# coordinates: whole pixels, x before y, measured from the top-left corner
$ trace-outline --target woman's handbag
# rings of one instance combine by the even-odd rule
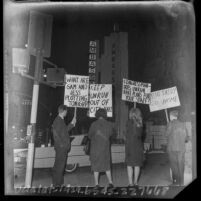
[[[86,155],[89,155],[90,153],[90,140],[87,136],[85,139],[84,146],[84,151]]]

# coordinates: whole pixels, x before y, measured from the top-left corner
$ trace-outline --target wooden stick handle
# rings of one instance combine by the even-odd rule
[[[76,120],[77,114],[77,107],[75,107],[74,113],[74,117]]]
[[[169,124],[169,121],[167,109],[165,109],[166,119]]]
[[[134,102],[134,108],[136,108],[136,102]]]

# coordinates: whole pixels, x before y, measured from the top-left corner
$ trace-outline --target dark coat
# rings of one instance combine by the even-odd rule
[[[128,120],[126,127],[127,131],[126,133],[125,150],[125,161],[128,166],[142,166],[143,160],[143,147],[142,136],[143,128],[141,127],[137,127],[136,123],[132,120]]]
[[[97,121],[93,122],[89,130],[88,137],[89,137],[91,141],[90,154],[90,159],[91,163],[92,171],[99,172],[110,170],[111,156],[110,137],[112,136],[114,127],[114,124],[104,119],[98,119]]]
[[[55,149],[61,148],[66,150],[69,151],[71,146],[70,147],[70,142],[69,131],[74,127],[73,124],[70,124],[66,125],[63,119],[58,115],[55,119],[52,126],[53,130],[54,144]]]

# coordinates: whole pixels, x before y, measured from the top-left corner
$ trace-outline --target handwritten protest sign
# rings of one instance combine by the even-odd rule
[[[128,101],[131,102],[135,102],[145,104],[150,104],[150,97],[151,89],[151,85],[150,83],[146,83],[133,81],[127,79],[123,79],[122,94],[122,100]]]
[[[75,107],[84,108],[88,108],[88,101],[89,83],[89,76],[70,75],[66,74],[65,79],[66,83],[65,85],[64,104],[68,106],[69,107]]]
[[[149,106],[151,112],[165,109],[175,107],[180,106],[180,103],[178,94],[177,89],[176,87],[171,87],[173,88],[169,88],[162,90],[151,92],[151,102]]]
[[[91,84],[90,87],[90,98],[89,111],[90,109],[89,116],[91,117],[95,117],[95,115],[96,111],[100,108],[105,108],[107,111],[107,115],[108,117],[112,117],[112,85],[110,84]]]

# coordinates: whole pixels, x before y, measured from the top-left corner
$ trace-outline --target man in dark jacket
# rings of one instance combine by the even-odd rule
[[[170,121],[167,126],[166,135],[168,140],[167,149],[169,158],[170,166],[172,173],[173,186],[174,185],[183,185],[184,181],[184,175],[185,155],[185,144],[188,140],[187,130],[184,123],[180,122],[178,119],[178,112],[179,111],[175,110],[170,112]]]
[[[71,123],[67,126],[65,123],[64,118],[67,114],[67,106],[63,105],[60,105],[58,109],[58,115],[55,119],[52,126],[53,130],[54,144],[54,146],[56,153],[55,161],[53,169],[53,185],[56,186],[61,186],[64,182],[64,171],[67,159],[67,155],[70,150],[71,145],[70,142],[69,132],[75,125],[76,121],[75,116],[73,119]]]

